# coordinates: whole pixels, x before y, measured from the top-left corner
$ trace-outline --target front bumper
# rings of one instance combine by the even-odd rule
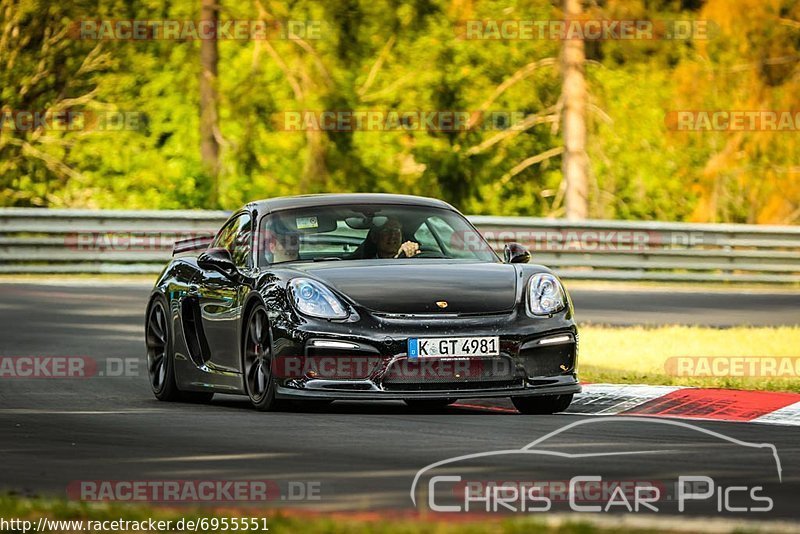
[[[569,309],[549,317],[531,317],[522,308],[506,314],[451,317],[392,317],[362,312],[358,321],[343,322],[300,320],[284,329],[273,329],[273,375],[276,379],[276,397],[289,399],[376,400],[452,398],[487,398],[570,394],[581,392],[577,372],[578,335]],[[407,339],[413,337],[460,337],[465,336],[500,336],[500,356],[463,358],[448,357],[409,359],[407,355]]]
[[[552,384],[529,386],[518,388],[497,389],[493,388],[446,390],[409,391],[405,392],[376,390],[361,390],[357,391],[336,389],[297,389],[293,387],[278,386],[276,390],[276,397],[281,399],[314,400],[393,400],[416,399],[465,398],[489,398],[535,396],[544,396],[581,393],[581,387],[577,380],[560,380]]]

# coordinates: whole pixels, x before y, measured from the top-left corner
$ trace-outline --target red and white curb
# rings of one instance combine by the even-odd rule
[[[582,393],[576,394],[572,403],[565,413],[589,415],[630,415],[741,422],[751,422],[784,425],[800,426],[800,394],[792,393],[649,385],[592,384],[584,384]],[[517,413],[513,408],[497,405],[489,401],[457,402],[456,407],[504,413]]]
[[[800,394],[790,393],[668,386],[601,384],[588,384],[583,386],[583,392],[575,397],[566,413],[574,413],[600,415],[629,415],[669,417],[744,422],[753,422],[800,426]]]

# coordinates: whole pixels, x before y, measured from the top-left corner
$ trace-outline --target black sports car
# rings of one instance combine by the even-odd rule
[[[518,244],[507,244],[502,262],[475,228],[453,206],[438,200],[402,195],[346,194],[287,197],[250,203],[231,216],[214,238],[176,242],[174,255],[154,286],[146,314],[146,339],[149,379],[158,400],[206,401],[216,393],[245,394],[258,410],[276,409],[285,399],[321,404],[336,400],[402,400],[419,409],[443,407],[459,398],[509,397],[522,413],[551,413],[564,410],[580,387],[576,373],[577,331],[569,296],[557,277],[544,266],[528,264],[530,253]]]

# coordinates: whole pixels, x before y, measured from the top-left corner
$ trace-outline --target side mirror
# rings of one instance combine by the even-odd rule
[[[531,255],[527,248],[518,243],[507,243],[504,247],[504,259],[505,263],[527,263],[531,260]]]
[[[200,254],[197,260],[198,266],[205,270],[215,270],[227,275],[232,275],[237,270],[235,265],[228,250],[224,248],[210,248]]]

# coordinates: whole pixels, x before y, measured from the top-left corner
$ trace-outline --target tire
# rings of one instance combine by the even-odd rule
[[[275,381],[271,371],[272,360],[270,332],[266,309],[263,305],[259,304],[252,308],[245,319],[242,352],[242,369],[244,389],[254,408],[260,411],[270,411],[278,408],[278,403],[275,398]]]
[[[178,389],[175,374],[172,333],[164,297],[156,297],[149,305],[147,314],[145,339],[147,351],[146,357],[149,381],[155,397],[160,401],[175,402],[179,401],[197,403],[204,403],[210,401],[213,397],[213,392],[183,392]]]
[[[547,415],[566,410],[572,401],[574,394],[564,394],[566,395],[544,396],[512,397],[511,400],[515,407],[520,413],[530,415]]]
[[[171,402],[179,400],[180,394],[175,381],[171,331],[169,325],[165,302],[162,297],[157,297],[149,304],[146,319],[145,341],[147,352],[146,358],[150,385],[155,396],[158,400]]]
[[[431,411],[440,411],[456,401],[458,399],[452,398],[438,398],[436,399],[403,399],[407,406],[417,411],[422,411],[426,412]]]

